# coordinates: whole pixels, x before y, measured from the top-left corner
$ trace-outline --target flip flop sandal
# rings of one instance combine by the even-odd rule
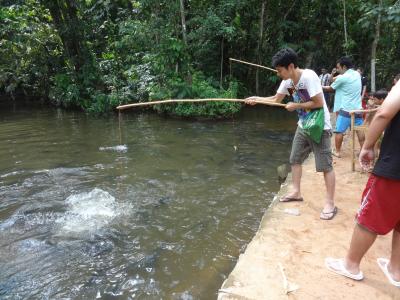
[[[358,281],[362,280],[364,277],[362,271],[361,271],[357,274],[350,273],[346,268],[345,268],[343,259],[337,259],[329,257],[325,259],[325,264],[328,269],[333,272],[351,279]]]
[[[279,199],[281,200],[278,201],[283,202],[300,202],[304,200],[303,197],[296,198],[294,197],[289,197],[285,196]]]
[[[400,281],[395,281],[390,274],[388,268],[389,260],[385,258],[378,258],[377,261],[378,265],[382,271],[388,279],[391,284],[397,287],[400,287]]]
[[[335,206],[333,210],[330,212],[323,212],[322,210],[320,217],[320,219],[325,220],[332,220],[335,216],[336,215],[338,210],[336,206]],[[327,217],[327,215],[332,215],[329,217]],[[321,217],[324,216],[326,217]]]

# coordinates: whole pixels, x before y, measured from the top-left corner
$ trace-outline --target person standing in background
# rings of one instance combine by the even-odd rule
[[[357,70],[359,73],[361,77],[361,98],[363,102],[365,98],[368,98],[366,94],[367,92],[367,86],[368,78],[365,76],[363,76],[364,71],[362,67],[358,67]]]
[[[335,131],[335,148],[333,151],[333,155],[339,158],[344,134],[351,125],[351,120],[350,111],[355,110],[362,110],[361,101],[361,77],[359,73],[353,69],[353,64],[350,58],[346,57],[341,57],[337,63],[337,70],[339,71],[340,75],[336,77],[331,85],[322,87],[324,92],[331,92],[335,91],[335,95],[334,112],[338,112]],[[361,115],[355,114],[355,125],[359,126],[363,124],[362,113]],[[364,134],[359,131],[357,133],[359,142],[361,148],[364,141]]]
[[[329,95],[329,100],[327,100],[327,104],[329,101],[330,106],[328,106],[330,112],[333,112],[335,97],[335,92],[330,92]],[[338,75],[340,75],[337,70],[335,66],[331,71],[330,78],[328,86],[332,84]],[[337,116],[337,111],[336,113],[336,118]]]
[[[327,69],[323,68],[321,70],[321,75],[320,73],[319,77],[321,84],[321,86],[326,86],[330,85],[331,81],[331,76],[327,71]],[[328,92],[324,92],[324,96],[326,103],[329,109],[331,106],[330,100],[331,101],[330,95]]]

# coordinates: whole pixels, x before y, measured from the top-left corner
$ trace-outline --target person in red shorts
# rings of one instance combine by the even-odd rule
[[[326,258],[325,263],[328,269],[338,274],[357,280],[363,280],[363,274],[360,270],[360,263],[365,254],[372,245],[376,239],[377,235],[385,235],[393,230],[391,258],[378,258],[377,263],[391,284],[400,287],[400,82],[396,83],[376,114],[370,125],[367,136],[359,157],[361,166],[365,169],[374,161],[374,145],[383,131],[385,131],[378,160],[368,181],[362,196],[361,205],[356,216],[357,224],[354,229],[350,247],[344,259]]]

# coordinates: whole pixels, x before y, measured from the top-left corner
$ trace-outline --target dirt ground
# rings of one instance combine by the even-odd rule
[[[330,221],[319,220],[319,215],[322,208],[325,191],[323,175],[315,172],[314,161],[313,157],[307,160],[303,168],[302,187],[302,194],[305,202],[278,203],[277,199],[286,193],[289,187],[287,184],[283,185],[274,202],[263,217],[258,231],[244,253],[240,257],[234,269],[222,286],[218,295],[218,300],[239,299],[348,299],[400,299],[400,290],[391,285],[379,268],[376,262],[377,257],[389,257],[391,244],[391,234],[378,238],[363,260],[361,267],[365,277],[363,281],[357,282],[332,273],[325,268],[324,261],[325,257],[344,257],[349,244],[354,224],[354,219],[368,175],[360,172],[360,167],[356,164],[356,172],[351,172],[349,137],[346,136],[342,158],[334,158],[334,165],[336,176],[336,192],[335,199],[338,209],[338,213],[334,219]],[[294,292],[286,293],[284,275],[289,283],[289,288],[298,287]],[[297,208],[300,212],[299,216],[288,214],[283,210]]]

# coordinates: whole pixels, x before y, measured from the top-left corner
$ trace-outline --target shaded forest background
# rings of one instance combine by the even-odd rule
[[[223,1],[191,0],[96,0],[0,0],[0,92],[13,98],[23,95],[67,108],[76,108],[93,113],[111,112],[117,105],[165,98],[245,97],[251,95],[269,95],[274,93],[279,79],[272,72],[237,64],[230,64],[229,57],[269,66],[273,54],[283,46],[290,46],[299,53],[301,65],[319,71],[321,67],[331,69],[339,57],[349,54],[357,65],[363,67],[368,77],[371,70],[371,60],[376,60],[376,88],[389,88],[392,76],[400,72],[400,1],[380,0],[304,1],[300,0],[282,1],[227,0]],[[224,103],[209,103],[202,105],[161,106],[156,109],[183,116],[224,116],[233,114],[240,109],[240,104]]]

